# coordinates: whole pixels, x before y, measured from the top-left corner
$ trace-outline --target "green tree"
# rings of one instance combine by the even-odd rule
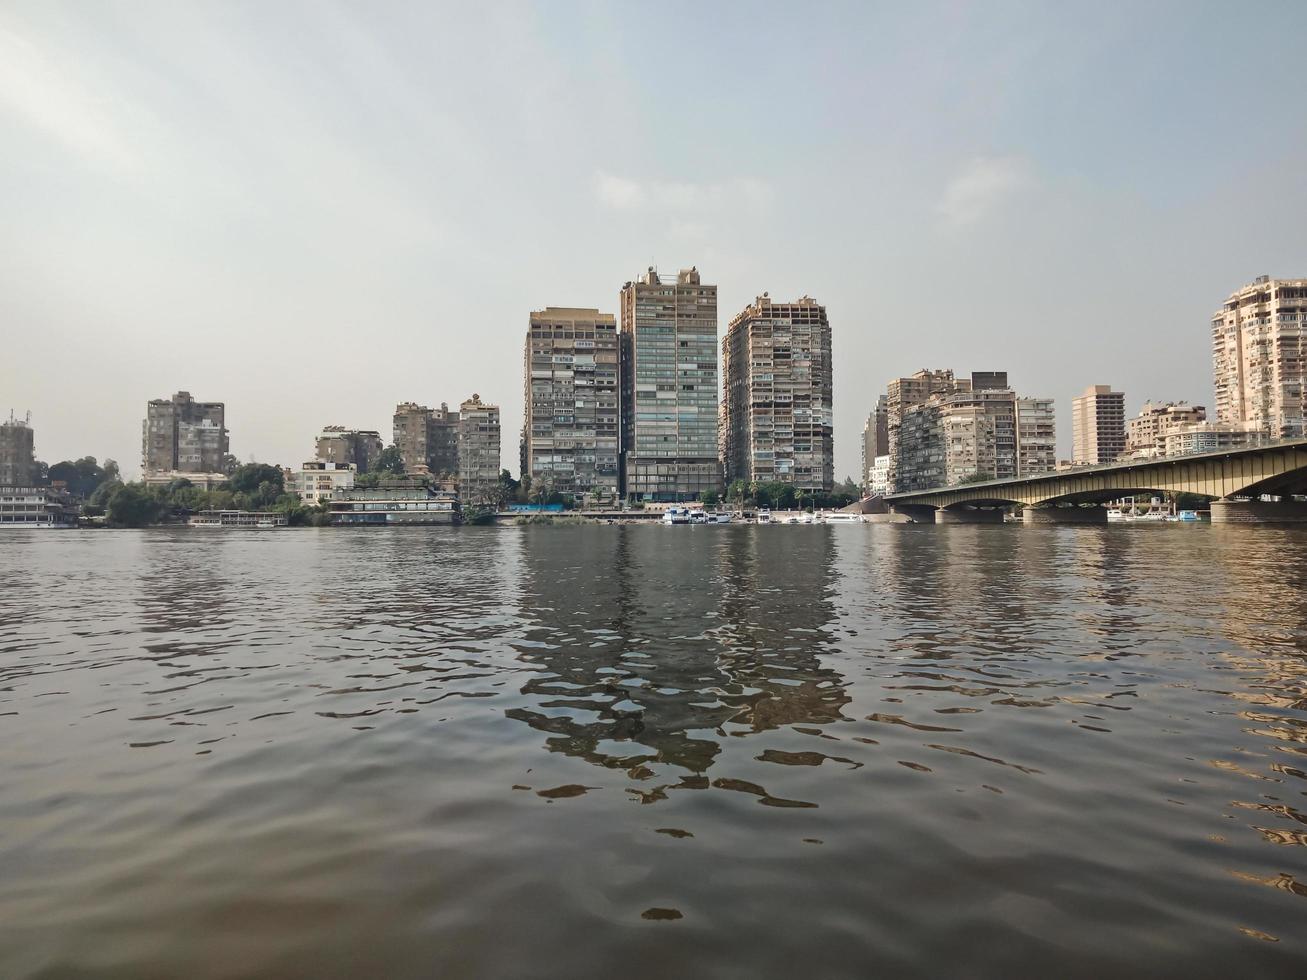
[[[709,490],[701,494],[701,501],[706,509],[713,509],[717,507],[720,500],[719,493],[715,490]]]
[[[158,518],[160,504],[139,484],[126,484],[118,487],[109,498],[106,510],[108,520],[113,524],[126,527],[141,527],[153,522]]]
[[[406,472],[402,455],[400,451],[396,445],[392,444],[381,451],[371,472],[381,474],[389,474],[393,476],[402,476]]]
[[[94,456],[87,456],[74,461],[65,460],[50,466],[48,470],[48,478],[52,481],[60,481],[66,484],[69,492],[74,496],[82,498],[89,498],[100,485],[108,480],[118,480],[118,465],[110,461],[105,461],[113,470],[102,468]]]
[[[115,491],[121,487],[122,483],[116,480],[112,481],[107,480],[99,485],[88,499],[87,503],[92,506],[102,511],[107,505],[109,499]]]
[[[229,476],[228,487],[235,492],[251,494],[258,493],[264,483],[269,484],[274,496],[284,491],[284,473],[280,467],[259,463],[248,463],[240,466]]]
[[[520,488],[520,481],[513,478],[509,470],[503,468],[500,474],[494,502],[497,509],[502,508],[509,502],[517,499]]]

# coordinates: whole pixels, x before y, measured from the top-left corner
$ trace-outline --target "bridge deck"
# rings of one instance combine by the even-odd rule
[[[884,498],[887,504],[904,506],[919,505],[941,507],[980,502],[1036,504],[1057,499],[1065,500],[1102,498],[1107,494],[1127,495],[1131,490],[1192,492],[1220,498],[1259,486],[1300,485],[1307,490],[1307,439],[1280,440],[1260,446],[1179,456],[1132,460],[1071,469],[1008,480],[994,480],[892,494]]]

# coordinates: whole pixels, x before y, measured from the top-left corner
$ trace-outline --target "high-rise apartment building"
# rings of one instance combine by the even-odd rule
[[[703,284],[698,269],[681,270],[674,281],[664,281],[652,267],[639,280],[626,283],[621,291],[622,418],[622,472],[624,493],[632,499],[657,501],[692,500],[721,485],[718,455],[717,286]]]
[[[0,424],[0,486],[17,487],[31,487],[35,481],[34,431],[28,419],[17,419],[11,414],[9,420]]]
[[[1110,385],[1092,385],[1073,399],[1072,424],[1073,446],[1073,463],[1090,465],[1112,463],[1125,452],[1125,424],[1124,393],[1112,390]]]
[[[825,307],[807,296],[790,303],[776,303],[764,293],[731,320],[722,342],[722,388],[720,450],[725,481],[782,482],[810,492],[829,493],[833,487],[831,332]]]
[[[169,399],[155,399],[147,402],[147,415],[143,423],[142,467],[144,474],[179,473],[217,473],[223,470],[225,457],[229,454],[229,433],[225,426],[225,405],[221,402],[197,402],[187,391],[179,391]]]
[[[914,407],[922,404],[933,394],[954,390],[955,380],[951,369],[934,370],[922,369],[910,376],[893,379],[888,383],[886,402],[886,422],[889,462],[889,486],[899,487],[898,470],[903,453],[900,436],[905,414]]]
[[[380,433],[374,430],[355,430],[333,425],[325,427],[315,441],[315,458],[320,462],[344,465],[355,465],[357,473],[366,473],[373,469],[384,447]]]
[[[1274,438],[1302,438],[1307,432],[1304,422],[1304,394],[1307,387],[1307,279],[1274,279],[1264,275],[1230,295],[1223,306],[1211,317],[1216,420],[1223,425],[1247,425]]]
[[[1016,476],[1021,477],[1032,476],[1055,471],[1057,462],[1056,447],[1055,405],[1053,398],[1029,397],[1017,397],[1015,405],[1017,452]]]
[[[1202,406],[1193,406],[1185,402],[1150,403],[1146,401],[1138,414],[1127,421],[1126,454],[1136,458],[1145,458],[1165,455],[1166,439],[1169,433],[1206,420],[1206,409]]]
[[[889,455],[888,420],[888,396],[883,394],[878,397],[877,404],[866,420],[862,434],[861,452],[862,462],[861,469],[862,481],[861,485],[864,490],[870,492],[873,469],[877,458]]]
[[[897,492],[924,490],[983,480],[1008,479],[1053,471],[1056,462],[1054,408],[1051,398],[1021,398],[1009,387],[1006,372],[975,372],[968,378],[956,379],[951,371],[920,372],[914,378],[891,381],[892,485]]]
[[[401,455],[407,473],[415,475],[430,475],[444,479],[452,479],[457,475],[459,467],[458,436],[459,428],[459,412],[449,410],[447,403],[442,403],[439,408],[433,409],[410,402],[397,405],[393,419],[393,440]]]
[[[495,503],[501,468],[501,427],[499,406],[481,402],[479,394],[475,394],[461,404],[458,419],[458,484],[460,501],[464,505],[490,505]]]
[[[544,487],[578,501],[616,498],[619,492],[620,388],[619,346],[615,316],[591,308],[551,308],[531,313],[524,351],[524,411],[522,472],[534,488]]]

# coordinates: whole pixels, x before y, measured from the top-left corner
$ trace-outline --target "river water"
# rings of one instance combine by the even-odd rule
[[[0,977],[520,977],[1307,976],[1307,532],[1250,527],[875,526],[541,527],[376,530],[8,532],[0,541]]]

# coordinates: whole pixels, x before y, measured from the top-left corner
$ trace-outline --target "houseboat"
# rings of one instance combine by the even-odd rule
[[[450,485],[432,486],[419,479],[394,479],[380,482],[376,488],[335,489],[329,505],[332,524],[336,526],[388,526],[449,525],[461,523],[461,513],[457,494]]]
[[[233,510],[205,510],[192,515],[188,522],[188,526],[197,528],[244,529],[265,530],[288,526],[288,517],[285,513],[271,512],[260,512]]]
[[[71,528],[76,526],[76,517],[67,497],[47,487],[32,487],[0,486],[0,529],[15,528]]]

